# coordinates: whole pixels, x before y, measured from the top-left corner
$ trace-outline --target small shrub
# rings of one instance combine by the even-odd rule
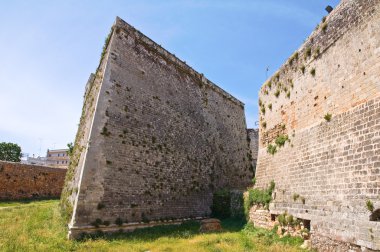
[[[297,199],[301,196],[299,194],[295,193],[293,195],[293,201],[297,201]]]
[[[270,109],[272,112],[272,103],[268,104],[269,111]]]
[[[256,178],[255,176],[252,180],[252,185],[254,186],[256,183]]]
[[[285,213],[283,214],[278,215],[278,221],[281,227],[282,226],[287,226],[288,223],[287,222],[286,214]]]
[[[320,52],[320,47],[317,47],[314,53],[314,58],[317,58],[319,56]]]
[[[326,21],[326,17],[325,15],[322,19],[322,23],[324,23]]]
[[[326,31],[328,27],[328,25],[325,21],[321,26],[322,31],[325,32],[326,32]]]
[[[290,98],[290,91],[288,91],[286,95],[287,98]]]
[[[106,160],[106,164],[108,165],[112,164],[112,161],[108,160]]]
[[[262,127],[265,129],[267,125],[268,124],[264,121],[263,123],[262,121]]]
[[[266,189],[252,188],[248,190],[248,195],[244,200],[244,205],[245,213],[248,218],[249,209],[254,205],[258,205],[262,206],[267,209],[269,208],[269,204],[272,200],[272,194],[275,187],[275,184],[273,180],[270,183],[269,187]]]
[[[258,102],[260,107],[264,104],[262,102],[260,98]]]
[[[298,52],[296,52],[290,57],[289,62],[289,64],[292,65],[294,61],[297,61],[298,59],[298,55],[299,57]]]
[[[292,226],[295,221],[293,215],[287,215],[287,219],[286,217],[288,225],[291,225]]]
[[[261,109],[262,114],[266,115],[265,114],[266,110],[265,111],[265,106],[262,106]]]
[[[305,52],[305,56],[308,58],[311,57],[312,51],[313,50],[309,47],[307,47]]]
[[[371,200],[367,200],[366,205],[367,209],[371,212],[375,211],[374,210],[374,206],[372,201]]]
[[[280,147],[284,146],[286,141],[288,141],[288,139],[289,139],[287,135],[280,135],[276,138],[275,143]]]
[[[275,76],[276,80],[279,81],[280,77],[280,73],[276,73]]]
[[[104,126],[102,129],[102,132],[100,134],[105,136],[109,136],[112,134],[108,131],[107,127]]]
[[[282,123],[281,125],[281,129],[284,130],[286,129],[286,124]]]
[[[303,64],[300,68],[300,69],[303,75],[305,72],[305,66]]]
[[[267,152],[273,155],[277,152],[277,148],[276,145],[269,144],[267,148]]]
[[[305,200],[306,201],[304,197],[301,197],[301,200],[302,204],[305,204]]]
[[[316,72],[315,67],[314,69],[313,67],[310,71],[310,73],[314,78],[316,74]]]
[[[267,85],[269,88],[270,90],[272,87],[272,82],[270,80]]]
[[[274,94],[274,95],[278,98],[280,94],[280,90],[278,88]]]
[[[326,115],[325,113],[324,119],[328,122],[330,122],[332,118],[332,114],[328,113]]]

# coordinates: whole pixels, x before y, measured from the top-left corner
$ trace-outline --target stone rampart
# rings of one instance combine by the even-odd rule
[[[209,216],[213,192],[222,189],[244,189],[250,182],[252,175],[243,104],[157,44],[123,21],[118,18],[107,41],[100,65],[94,79],[90,78],[86,91],[83,113],[75,145],[73,164],[70,168],[63,200],[68,210],[73,206],[73,211],[70,227],[70,236],[75,237],[80,233],[98,229],[106,231],[123,229],[127,230],[131,227],[144,226],[148,223],[158,224],[168,220],[178,220]]]
[[[257,171],[256,169],[257,186],[263,188],[273,179],[276,184],[275,198],[269,209],[272,214],[280,214],[286,212],[302,219],[311,220],[312,243],[314,237],[327,237],[341,244],[351,244],[371,249],[380,249],[380,222],[368,220],[371,213],[367,205],[372,203],[375,209],[380,208],[380,57],[380,2],[369,0],[358,1],[343,0],[333,12],[325,18],[301,47],[263,86],[260,91],[260,138]]]
[[[62,190],[66,172],[66,169],[54,168],[32,165],[17,163],[0,161],[0,200],[12,200],[29,199],[52,198],[59,198]]]

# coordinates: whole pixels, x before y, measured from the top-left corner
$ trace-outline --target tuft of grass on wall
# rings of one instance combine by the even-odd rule
[[[332,114],[328,113],[326,115],[325,113],[324,119],[328,122],[330,122],[332,118]]]

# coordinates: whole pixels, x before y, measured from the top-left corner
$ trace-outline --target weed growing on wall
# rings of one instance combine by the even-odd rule
[[[301,196],[299,194],[295,193],[293,195],[293,201],[297,201],[297,199]]]
[[[328,122],[330,122],[332,118],[332,114],[328,113],[326,115],[325,113],[324,119]]]
[[[305,66],[303,64],[300,68],[300,69],[303,75],[305,72]]]
[[[267,152],[273,155],[277,152],[277,148],[276,145],[269,144],[267,148]]]
[[[327,23],[323,23],[321,26],[322,31],[325,32],[326,32],[327,28],[328,28],[328,24]]]
[[[314,78],[316,74],[316,69],[314,68],[313,67],[310,71],[310,73]]]
[[[277,99],[279,96],[281,91],[280,91],[278,88],[274,94],[276,97]]]
[[[280,135],[276,138],[275,142],[277,146],[282,147],[285,145],[286,141],[288,141],[289,140],[288,135]]]
[[[372,201],[371,200],[367,200],[366,205],[366,206],[368,210],[368,211],[373,212],[374,210],[374,206]]]

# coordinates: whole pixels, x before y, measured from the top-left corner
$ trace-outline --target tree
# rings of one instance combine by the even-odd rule
[[[72,142],[71,142],[67,144],[68,149],[67,153],[71,158],[71,156],[73,153],[74,146]]]
[[[0,160],[7,161],[16,162],[20,162],[22,154],[21,153],[21,148],[19,145],[12,143],[1,142],[0,145]]]

